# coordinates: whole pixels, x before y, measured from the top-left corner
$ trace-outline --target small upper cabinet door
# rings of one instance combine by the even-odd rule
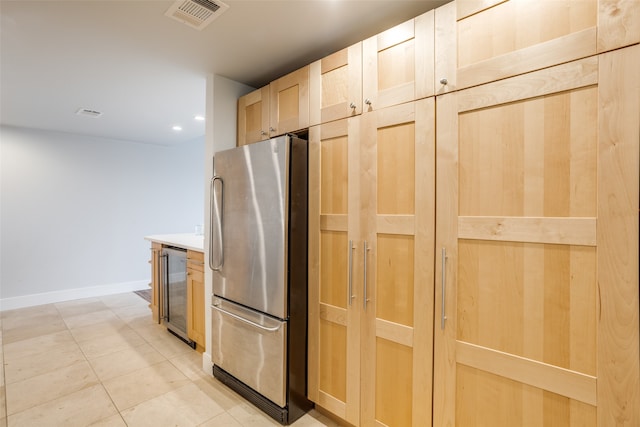
[[[243,96],[238,99],[237,136],[237,145],[240,146],[264,140],[269,138],[269,85],[249,93]]]
[[[273,137],[309,127],[309,65],[282,77],[270,83],[270,136]]]
[[[500,0],[457,1],[457,38],[458,44],[457,83],[459,89],[478,85],[549,67],[640,42],[640,2],[617,0],[556,0],[552,1]]]
[[[434,10],[426,13],[363,41],[363,88],[364,112],[370,111],[423,98],[434,95]]]
[[[362,110],[362,44],[358,43],[350,47],[346,48],[315,62],[310,65],[310,125],[316,125],[361,114]]]

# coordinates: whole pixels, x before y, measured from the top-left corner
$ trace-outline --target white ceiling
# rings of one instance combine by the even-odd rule
[[[231,7],[204,30],[199,31],[163,15],[174,1],[144,0],[0,1],[0,124],[164,145],[174,145],[203,136],[205,123],[192,120],[195,114],[204,114],[206,75],[214,73],[258,88],[280,76],[440,5],[449,0],[223,0]],[[74,114],[80,107],[103,112],[99,119]],[[183,132],[172,131],[173,124],[183,125]]]

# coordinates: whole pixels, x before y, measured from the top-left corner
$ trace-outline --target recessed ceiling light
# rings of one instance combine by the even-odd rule
[[[175,131],[181,131],[182,129],[182,127],[178,125],[175,125],[171,128]]]
[[[200,115],[196,115],[195,117],[194,115],[194,120],[199,121],[203,121],[205,120],[204,116]]]

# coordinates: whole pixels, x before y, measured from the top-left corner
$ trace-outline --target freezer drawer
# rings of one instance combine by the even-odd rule
[[[212,306],[212,353],[213,363],[221,368],[281,407],[286,407],[286,350],[287,322],[278,320],[249,309],[219,298],[214,298]]]

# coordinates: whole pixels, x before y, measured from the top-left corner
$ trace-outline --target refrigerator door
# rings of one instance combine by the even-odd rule
[[[286,263],[288,216],[288,175],[290,136],[283,136],[278,138],[219,152],[215,155],[212,203],[212,222],[211,257],[213,272],[213,293],[222,297],[282,319],[287,319],[287,267]]]
[[[212,335],[212,357],[214,364],[218,366],[267,398],[281,407],[286,407],[286,352],[287,322],[278,320],[230,302],[214,298],[212,308],[212,322],[213,326]]]

